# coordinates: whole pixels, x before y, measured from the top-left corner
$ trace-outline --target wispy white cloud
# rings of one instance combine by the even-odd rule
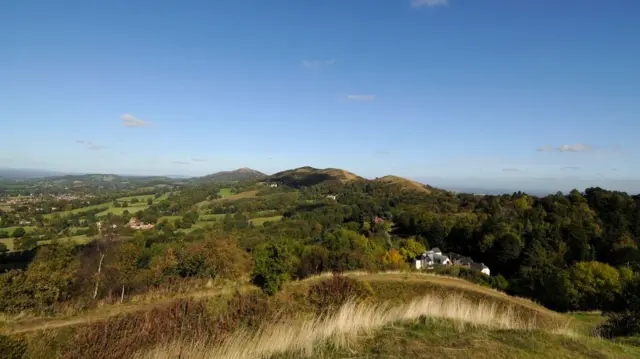
[[[204,158],[197,157],[193,157],[190,159],[194,162],[208,162],[208,159]]]
[[[539,152],[545,152],[554,150],[554,147],[549,145],[545,145],[535,149]]]
[[[592,146],[585,144],[579,143],[575,143],[577,144],[566,144],[562,145],[557,148],[557,151],[564,152],[581,152],[590,151],[592,148]]]
[[[190,164],[189,162],[185,161],[172,161],[173,164],[180,165],[186,165]]]
[[[331,59],[329,60],[303,60],[302,62],[302,66],[308,69],[318,69],[324,67],[333,66],[331,65],[335,64],[335,59]]]
[[[449,0],[411,0],[411,6],[416,8],[419,7],[428,7],[441,6],[445,6],[449,4]]]
[[[84,140],[76,140],[76,143],[83,145],[86,149],[91,150],[101,150],[107,148],[106,146],[101,145],[94,143],[90,141]]]
[[[120,116],[123,125],[127,127],[143,127],[151,125],[152,123],[136,117],[128,113],[126,113]]]
[[[551,151],[566,152],[585,152],[590,151],[594,148],[589,145],[581,143],[574,144],[564,144],[556,147],[549,145],[545,145],[535,149],[539,152],[547,152]]]
[[[351,94],[346,96],[347,100],[352,101],[371,101],[375,100],[375,95],[361,94]]]

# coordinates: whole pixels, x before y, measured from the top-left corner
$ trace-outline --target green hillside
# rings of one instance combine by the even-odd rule
[[[223,171],[215,173],[205,176],[194,179],[195,182],[207,182],[211,183],[232,182],[240,181],[257,180],[261,179],[266,177],[267,175],[259,171],[248,168],[240,168],[240,169],[229,171]]]

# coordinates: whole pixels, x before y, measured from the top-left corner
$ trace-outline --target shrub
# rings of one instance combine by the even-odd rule
[[[28,237],[18,237],[14,238],[14,249],[19,250],[30,250],[38,246],[38,242],[37,238],[26,236]]]
[[[263,293],[258,291],[254,291],[244,294],[238,292],[228,301],[226,318],[223,322],[234,327],[240,325],[252,328],[258,328],[274,313],[268,297]]]
[[[19,238],[23,237],[26,233],[25,229],[22,227],[17,227],[13,232],[12,236],[15,238]]]
[[[631,311],[627,311],[619,313],[612,313],[608,314],[608,319],[597,328],[599,335],[606,338],[610,338],[622,336],[630,336],[640,334],[640,312],[638,313]]]
[[[607,321],[598,328],[599,334],[605,337],[630,336],[640,334],[640,277],[627,283],[621,293],[618,305],[623,311],[615,313],[609,313]]]
[[[372,288],[365,282],[359,281],[337,274],[328,279],[322,281],[311,286],[308,292],[308,301],[315,307],[317,312],[322,313],[329,312],[338,308],[349,300],[353,299],[358,300],[362,300],[370,297],[374,294]]]
[[[23,358],[27,349],[27,345],[26,341],[22,338],[18,337],[11,337],[3,335],[0,335],[0,353],[2,356],[2,358],[11,359],[19,359]]]
[[[35,305],[35,300],[27,288],[26,280],[26,276],[24,272],[20,270],[13,270],[0,275],[0,297],[0,311],[3,312],[15,313],[29,308]]]
[[[290,279],[290,272],[294,267],[295,262],[297,258],[291,252],[285,244],[270,243],[259,247],[253,252],[254,264],[254,269],[252,275],[252,282],[264,290],[268,294],[273,295]]]

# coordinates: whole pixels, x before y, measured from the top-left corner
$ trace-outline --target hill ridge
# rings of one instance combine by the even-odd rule
[[[222,171],[217,172],[197,178],[198,181],[217,182],[230,182],[248,180],[256,180],[261,179],[267,177],[266,174],[251,168],[247,167],[243,167],[234,170],[230,170]]]

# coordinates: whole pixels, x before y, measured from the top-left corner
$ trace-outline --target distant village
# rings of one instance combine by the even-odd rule
[[[426,251],[414,259],[412,265],[419,270],[425,270],[432,269],[436,266],[456,265],[478,271],[486,275],[490,275],[490,269],[483,263],[474,262],[473,259],[469,257],[454,253],[449,253],[449,255],[444,255],[440,249],[436,247],[428,251]]]

